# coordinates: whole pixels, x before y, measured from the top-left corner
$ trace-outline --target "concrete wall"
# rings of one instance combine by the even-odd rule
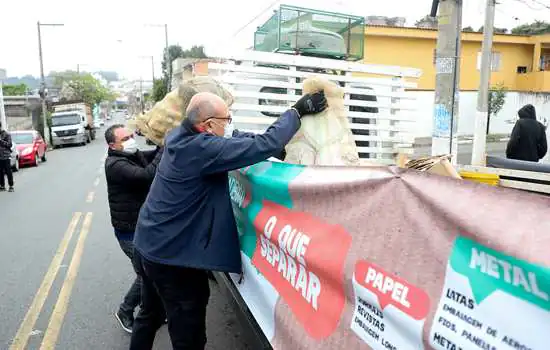
[[[539,122],[550,121],[550,93],[534,93],[508,92],[506,96],[506,101],[502,109],[497,116],[491,118],[490,129],[490,133],[495,134],[510,134],[517,116],[517,110],[524,105],[529,103],[534,105],[537,111]],[[418,109],[414,113],[416,117],[416,121],[413,133],[415,137],[431,137],[432,133],[433,119],[434,91],[411,91],[409,92],[417,99],[413,102],[403,102],[408,105],[414,106]],[[459,96],[459,110],[458,135],[472,135],[474,130],[474,123],[477,106],[477,92],[461,92]]]

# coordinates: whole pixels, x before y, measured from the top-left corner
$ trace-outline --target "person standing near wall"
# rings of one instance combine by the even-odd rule
[[[545,156],[547,152],[547,144],[546,129],[543,124],[537,121],[536,110],[533,105],[527,104],[521,108],[518,112],[519,119],[514,126],[506,151],[506,155],[508,159],[537,162]]]
[[[9,188],[9,192],[14,192],[14,183],[10,160],[11,156],[13,143],[12,142],[11,136],[7,131],[3,129],[1,122],[0,125],[0,191],[6,191],[5,182],[5,177],[7,177]]]

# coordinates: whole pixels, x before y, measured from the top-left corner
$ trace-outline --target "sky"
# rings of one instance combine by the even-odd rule
[[[160,76],[160,66],[162,51],[165,44],[164,28],[155,25],[168,24],[168,39],[170,44],[180,44],[184,49],[194,45],[204,45],[208,55],[221,55],[228,50],[244,49],[253,45],[253,34],[256,27],[266,21],[279,4],[285,4],[346,13],[361,16],[377,15],[407,17],[407,25],[413,25],[416,20],[429,13],[432,0],[288,0],[284,1],[262,0],[202,0],[193,2],[170,0],[97,0],[93,1],[71,0],[0,0],[0,67],[7,70],[8,76],[39,75],[37,23],[63,23],[62,27],[42,27],[42,42],[45,73],[56,70],[76,69],[79,64],[82,71],[113,70],[128,79],[152,79],[151,55],[155,66],[155,76]],[[550,4],[550,0],[501,0],[497,7],[495,26],[511,28],[538,19],[550,18],[550,9],[542,7],[540,3]],[[464,0],[463,26],[470,25],[476,29],[483,24],[485,0]]]

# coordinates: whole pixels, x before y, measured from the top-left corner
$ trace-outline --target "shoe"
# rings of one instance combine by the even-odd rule
[[[0,187],[0,192],[6,191],[6,188],[4,187]]]
[[[14,187],[10,187],[8,191],[9,192],[14,192],[14,190],[15,192]]]
[[[126,315],[125,313],[120,310],[115,313],[115,317],[125,332],[132,334],[133,323],[134,321],[133,316]]]

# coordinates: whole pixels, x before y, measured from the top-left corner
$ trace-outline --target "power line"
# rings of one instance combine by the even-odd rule
[[[544,8],[535,8],[529,3],[525,0],[516,0],[514,1],[519,2],[523,4],[533,10],[538,11]],[[543,6],[543,7],[547,9],[550,9],[550,6],[541,2],[538,0],[530,0],[533,2]]]
[[[542,6],[547,9],[550,9],[550,5],[548,5],[544,3],[539,0],[530,0],[533,2]]]
[[[274,1],[267,7],[252,19],[238,30],[234,33],[232,37],[234,38],[236,36],[247,27],[255,21],[266,12],[269,10],[279,2],[281,0],[277,0],[275,1]]]

